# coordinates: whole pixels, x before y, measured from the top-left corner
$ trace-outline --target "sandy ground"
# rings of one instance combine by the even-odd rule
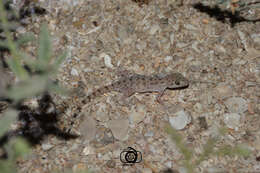
[[[95,99],[84,107],[80,113],[76,112],[77,107],[81,106],[78,101],[81,97],[55,97],[57,103],[64,103],[68,107],[63,116],[61,126],[71,129],[72,133],[81,134],[79,138],[71,140],[63,140],[51,135],[45,138],[42,143],[34,147],[32,155],[28,158],[19,162],[19,172],[52,172],[56,170],[63,171],[70,168],[77,170],[88,169],[94,172],[125,172],[156,173],[170,168],[176,172],[184,173],[183,156],[165,131],[165,123],[177,128],[188,148],[194,150],[193,160],[197,159],[207,141],[211,138],[217,138],[215,150],[225,145],[234,146],[242,144],[248,147],[252,153],[248,157],[232,156],[210,156],[196,166],[195,172],[235,172],[260,172],[260,88],[260,22],[254,22],[246,20],[260,18],[260,9],[245,10],[237,22],[231,14],[223,16],[218,11],[216,16],[205,13],[214,7],[206,0],[203,8],[197,4],[197,0],[189,0],[182,3],[174,0],[148,1],[136,3],[130,0],[45,0],[39,4],[49,12],[45,15],[32,17],[27,19],[29,23],[25,28],[20,28],[19,32],[31,31],[38,35],[41,23],[47,22],[51,34],[55,56],[60,51],[67,49],[69,53],[67,58],[59,71],[58,80],[67,88],[76,88],[81,80],[84,85],[84,93],[88,94],[95,89],[118,80],[117,69],[125,69],[140,74],[150,75],[160,73],[179,72],[191,81],[190,86],[186,89],[175,91],[167,90],[162,98],[164,105],[156,103],[156,93],[136,94],[127,99],[128,105],[121,104],[121,93],[111,92]],[[142,153],[143,160],[131,166],[123,166],[119,158],[122,151],[128,147],[132,147]],[[221,136],[218,132],[218,128],[227,128],[227,133]],[[35,50],[27,48],[31,54]],[[73,121],[73,126],[69,125]]]

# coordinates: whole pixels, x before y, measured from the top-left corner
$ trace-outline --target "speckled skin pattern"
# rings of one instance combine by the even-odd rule
[[[185,88],[189,86],[189,82],[182,74],[178,73],[173,73],[165,75],[160,75],[148,76],[144,75],[134,74],[128,77],[122,77],[117,81],[112,83],[112,84],[99,88],[83,99],[82,103],[85,104],[89,102],[93,99],[111,91],[115,91],[119,92],[123,94],[123,98],[129,97],[135,93],[157,92],[158,92],[157,99],[158,102],[161,102],[160,99],[166,89],[180,89]]]

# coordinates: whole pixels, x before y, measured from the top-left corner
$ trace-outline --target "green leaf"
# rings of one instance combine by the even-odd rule
[[[25,64],[29,66],[31,68],[29,69],[35,70],[37,65],[36,64],[35,58],[25,52],[21,51],[18,52],[20,56],[24,63]]]
[[[12,57],[12,58],[7,59],[7,63],[10,68],[12,71],[13,72],[14,72],[17,77],[21,79],[26,79],[28,77],[28,73],[23,67],[20,62],[21,61],[17,59]]]
[[[171,125],[167,125],[166,128],[166,132],[170,135],[172,140],[173,140],[180,151],[184,156],[184,161],[185,159],[188,163],[191,159],[193,154],[193,152],[187,148],[183,142],[183,140],[182,136],[178,134],[176,130],[171,127],[169,126]]]
[[[7,95],[8,97],[17,101],[22,99],[30,97],[35,96],[45,91],[46,89],[47,82],[48,80],[47,76],[34,76],[34,77],[25,81],[23,81],[17,85],[15,86],[14,86],[7,91]]]
[[[46,69],[50,62],[51,58],[51,44],[49,36],[47,29],[47,25],[46,24],[42,26],[41,29],[39,41],[38,56],[38,67],[41,71],[42,70]]]
[[[67,52],[66,50],[64,53],[57,57],[59,58],[55,59],[55,61],[53,65],[55,70],[57,70],[59,67],[63,62],[66,58],[68,53]]]
[[[29,153],[30,152],[30,148],[27,142],[22,138],[17,138],[14,143],[13,148],[14,146],[15,156],[16,157],[20,157],[20,156],[22,157]]]
[[[48,91],[53,92],[57,94],[64,95],[68,95],[69,91],[69,90],[62,87],[57,84],[56,84],[52,82],[53,83],[48,84]]]
[[[203,161],[207,159],[207,157],[208,157],[215,152],[213,150],[217,141],[218,140],[214,138],[210,138],[204,146],[203,148],[204,150],[203,152],[196,161],[196,165],[198,165]]]
[[[7,160],[1,160],[0,163],[0,167],[1,173],[16,173],[17,172],[15,167],[15,163],[11,162],[13,161]]]
[[[9,22],[5,25],[4,25],[0,23],[0,30],[3,30],[5,28],[9,30],[10,31],[15,31],[19,26],[20,25],[16,22],[12,22],[8,21]]]
[[[247,147],[242,145],[239,145],[234,148],[234,153],[236,153],[241,156],[246,157],[250,156],[251,152]]]
[[[17,47],[21,47],[20,46],[32,41],[36,39],[35,38],[33,34],[29,32],[24,34],[19,35],[17,40],[15,42],[17,45]]]
[[[7,131],[11,124],[16,118],[18,114],[18,112],[12,109],[10,109],[6,112],[5,112],[3,117],[1,116],[3,118],[0,118],[0,136],[1,136]]]
[[[0,47],[3,48],[8,48],[8,45],[6,40],[0,40]]]

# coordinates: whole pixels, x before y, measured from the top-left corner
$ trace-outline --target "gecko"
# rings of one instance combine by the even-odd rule
[[[86,96],[82,99],[82,104],[86,104],[89,102],[93,99],[104,94],[112,91],[116,91],[122,93],[124,98],[130,97],[132,95],[136,93],[158,92],[156,99],[159,103],[163,103],[161,101],[161,97],[166,89],[181,89],[186,88],[189,86],[189,82],[187,78],[185,78],[182,74],[178,73],[171,73],[169,74],[162,74],[150,76],[143,75],[137,74],[133,74],[129,76],[124,76],[119,79],[119,80],[108,85],[106,85],[94,91],[90,94]]]

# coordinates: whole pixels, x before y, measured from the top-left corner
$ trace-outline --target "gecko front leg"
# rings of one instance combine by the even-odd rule
[[[159,91],[156,97],[156,101],[161,104],[163,104],[163,100],[162,102],[161,97],[163,96],[165,89],[164,89],[160,91]]]

